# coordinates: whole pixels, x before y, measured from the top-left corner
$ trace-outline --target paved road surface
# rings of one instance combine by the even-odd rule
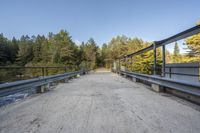
[[[75,79],[67,83],[60,84],[53,90],[38,96],[35,96],[4,107],[0,108],[0,132],[3,133],[50,133],[172,133],[200,133],[200,115],[199,106],[194,105],[169,95],[159,94],[152,91],[141,85],[135,83],[111,73],[98,72]]]

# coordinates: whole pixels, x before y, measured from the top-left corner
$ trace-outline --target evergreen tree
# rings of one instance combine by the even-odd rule
[[[84,48],[84,52],[86,60],[87,63],[88,61],[88,67],[93,69],[97,67],[97,63],[98,49],[97,45],[93,38],[90,38],[86,44]]]
[[[108,48],[107,44],[104,43],[102,46],[101,52],[101,56],[102,66],[105,66],[106,65],[106,61],[107,57]]]
[[[18,59],[17,60],[19,65],[25,65],[29,62],[32,61],[33,57],[33,39],[32,41],[28,35],[25,36],[22,36],[19,43],[19,47],[18,56],[17,54]]]
[[[19,42],[14,36],[11,42],[11,48],[12,46],[11,54],[12,58],[11,56],[11,62],[14,63],[16,61],[17,55],[19,48],[18,44],[19,46]]]
[[[180,50],[177,42],[175,42],[174,51],[174,56],[179,56],[180,54]]]
[[[1,32],[0,37],[0,65],[5,65],[6,61],[7,63],[8,57],[8,56],[6,52],[6,48],[8,44],[7,45],[7,40],[3,35]]]
[[[177,42],[175,42],[174,49],[173,58],[173,62],[176,63],[180,61],[180,50]]]
[[[43,40],[44,38],[39,35],[38,35],[35,40],[34,42],[33,49],[33,62],[41,62],[42,60],[42,54],[43,50],[42,52],[42,46]],[[34,36],[33,38],[35,38]]]

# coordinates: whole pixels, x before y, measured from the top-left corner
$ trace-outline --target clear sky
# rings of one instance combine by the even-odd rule
[[[112,37],[123,34],[129,37],[139,37],[146,41],[157,41],[163,39],[188,28],[194,26],[196,22],[200,20],[200,0],[0,0],[0,30],[6,37],[11,38],[14,36],[18,38],[22,35],[26,34],[31,35],[43,34],[46,35],[50,32],[56,33],[61,29],[66,29],[71,35],[74,41],[86,41],[92,36],[100,46],[102,43],[110,41]]]

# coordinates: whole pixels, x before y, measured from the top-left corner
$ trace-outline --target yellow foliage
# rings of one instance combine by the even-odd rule
[[[196,56],[200,56],[200,34],[196,34],[198,35],[195,35],[186,39],[186,42],[188,46],[196,55]]]
[[[200,25],[200,21],[196,23],[198,24],[196,25]]]

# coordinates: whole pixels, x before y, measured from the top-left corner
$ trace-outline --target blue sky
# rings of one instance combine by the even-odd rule
[[[22,35],[26,34],[31,35],[43,34],[46,35],[50,32],[56,33],[61,29],[65,29],[69,32],[75,41],[86,41],[92,36],[100,46],[102,43],[110,41],[112,37],[123,34],[129,37],[139,37],[146,41],[157,41],[163,39],[188,28],[194,26],[196,22],[200,20],[200,0],[0,0],[0,30],[6,37],[11,38],[14,36],[18,38]]]

